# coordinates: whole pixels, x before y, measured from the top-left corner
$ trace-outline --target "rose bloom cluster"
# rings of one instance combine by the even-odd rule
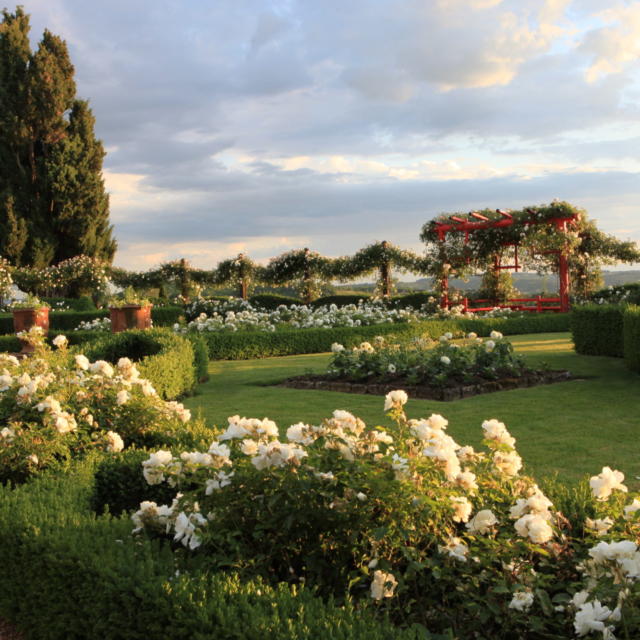
[[[130,445],[151,446],[170,441],[190,418],[190,413],[180,403],[162,401],[148,380],[142,378],[135,364],[127,358],[121,358],[115,365],[103,360],[91,362],[82,354],[73,355],[67,351],[67,339],[58,335],[53,341],[57,349],[54,353],[40,342],[34,356],[19,361],[13,356],[0,354],[0,419],[3,427],[0,433],[0,477],[18,481],[56,461],[94,449],[117,452]]]
[[[410,609],[421,579],[433,590],[440,584],[450,603],[457,592],[452,586],[479,579],[493,580],[504,609],[525,629],[529,615],[552,616],[557,629],[574,629],[578,637],[597,632],[613,638],[614,627],[624,616],[623,602],[640,579],[640,551],[633,540],[609,540],[590,546],[596,535],[584,521],[585,538],[571,545],[567,520],[533,479],[521,474],[523,463],[515,448],[516,440],[501,421],[492,418],[481,423],[485,451],[459,445],[447,431],[449,422],[439,414],[412,420],[403,413],[408,394],[399,389],[386,395],[383,409],[398,426],[393,432],[369,426],[348,411],[338,410],[319,424],[295,423],[282,432],[272,420],[232,416],[205,451],[187,451],[178,455],[163,449],[151,454],[141,467],[148,484],[168,483],[178,493],[170,506],[144,501],[133,517],[136,535],[144,531],[171,537],[177,545],[209,554],[212,562],[219,553],[225,566],[249,567],[251,557],[269,557],[269,571],[313,583],[311,570],[295,563],[296,552],[311,554],[321,543],[332,549],[331,570],[345,577],[355,591],[378,605],[398,598]],[[639,534],[640,500],[634,497],[625,504],[610,505],[610,496],[626,496],[619,473],[606,468],[591,480],[593,504],[610,514],[609,536],[630,536]],[[555,573],[568,570],[586,579],[582,591],[568,585],[562,594],[555,593]],[[611,582],[607,601],[598,591],[604,579]],[[563,603],[549,611],[550,596]],[[296,528],[296,534],[279,535],[287,526]],[[438,566],[440,581],[434,581],[431,567]],[[318,551],[327,571],[328,558]],[[610,603],[612,592],[620,602]]]
[[[103,318],[96,318],[92,320],[81,321],[80,324],[73,330],[80,331],[87,331],[110,332],[111,328],[111,322],[110,318],[107,317]]]

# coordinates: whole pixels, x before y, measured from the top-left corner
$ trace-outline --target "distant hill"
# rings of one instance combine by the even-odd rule
[[[542,275],[535,273],[513,273],[513,278],[516,288],[524,294],[553,293],[558,292],[558,278],[556,274]],[[604,272],[605,286],[625,284],[635,282],[640,282],[640,270],[630,270],[628,271]],[[412,282],[397,282],[397,288],[399,292],[423,291],[433,290],[433,284],[430,278],[422,278]],[[450,279],[450,287],[458,289],[472,291],[477,290],[480,286],[481,276],[472,276],[466,281],[455,279]],[[373,291],[375,285],[371,283],[364,283],[334,286],[339,293],[345,290],[354,291],[369,292]]]

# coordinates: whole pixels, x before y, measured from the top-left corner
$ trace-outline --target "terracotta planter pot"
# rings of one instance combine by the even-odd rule
[[[14,330],[17,333],[24,331],[28,331],[32,326],[38,326],[42,328],[45,335],[49,332],[49,308],[43,307],[38,309],[16,309],[12,310]],[[33,346],[21,340],[22,346],[21,353],[30,353],[34,351]]]
[[[143,306],[137,305],[129,305],[121,307],[115,308],[110,308],[111,332],[115,333],[131,329],[147,329],[151,328],[151,313],[152,305]]]

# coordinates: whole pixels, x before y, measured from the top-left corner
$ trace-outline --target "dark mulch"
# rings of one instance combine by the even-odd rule
[[[504,378],[498,380],[484,381],[479,380],[470,384],[452,384],[446,387],[437,387],[426,385],[407,384],[403,379],[398,379],[391,382],[352,382],[321,375],[304,375],[286,379],[277,386],[300,389],[333,391],[362,394],[383,395],[395,389],[403,389],[410,397],[446,401],[450,401],[486,393],[529,387],[560,382],[574,379],[569,371],[532,371],[520,377]]]
[[[10,623],[7,620],[0,618],[0,640],[24,640],[24,636]]]

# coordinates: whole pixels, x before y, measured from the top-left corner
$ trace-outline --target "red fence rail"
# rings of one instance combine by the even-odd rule
[[[490,311],[496,308],[507,309],[515,311],[546,312],[563,312],[561,297],[546,297],[538,296],[529,298],[515,298],[509,299],[502,303],[488,299],[478,299],[470,301],[465,297],[462,301],[464,312],[475,312]],[[453,302],[448,306],[456,306]]]

